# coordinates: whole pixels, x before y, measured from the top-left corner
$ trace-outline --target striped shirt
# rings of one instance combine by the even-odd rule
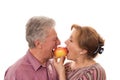
[[[102,66],[98,63],[95,64],[87,67],[77,69],[73,70],[70,69],[70,63],[67,63],[65,66],[67,78],[67,80],[106,80],[106,75],[105,71]]]

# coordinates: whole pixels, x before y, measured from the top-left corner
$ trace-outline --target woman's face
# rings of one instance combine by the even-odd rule
[[[80,56],[80,53],[82,49],[78,46],[77,38],[78,34],[79,33],[75,30],[74,29],[69,39],[65,41],[65,43],[67,46],[68,51],[69,51],[67,55],[67,59],[72,60],[74,60]]]

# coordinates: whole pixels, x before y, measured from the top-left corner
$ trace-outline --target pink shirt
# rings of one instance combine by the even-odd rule
[[[6,74],[5,72],[4,80],[58,80],[57,74],[54,68],[52,63],[50,62],[52,61],[48,61],[47,64],[47,66],[42,66],[34,56],[32,56],[32,54],[28,51],[26,55],[24,57],[17,61],[17,62],[7,69]]]

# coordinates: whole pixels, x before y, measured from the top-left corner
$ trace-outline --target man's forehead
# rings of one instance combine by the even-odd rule
[[[49,30],[47,38],[48,37],[53,38],[57,36],[57,34],[55,30],[55,28],[54,30],[53,28]]]

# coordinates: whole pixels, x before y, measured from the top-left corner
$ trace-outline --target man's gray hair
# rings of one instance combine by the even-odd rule
[[[43,16],[35,16],[31,18],[30,18],[27,23],[26,26],[26,39],[30,48],[31,48],[35,47],[34,42],[35,40],[39,39],[40,41],[44,41],[45,37],[50,33],[47,32],[51,29],[49,28],[53,28],[55,25],[55,21],[51,18]]]

